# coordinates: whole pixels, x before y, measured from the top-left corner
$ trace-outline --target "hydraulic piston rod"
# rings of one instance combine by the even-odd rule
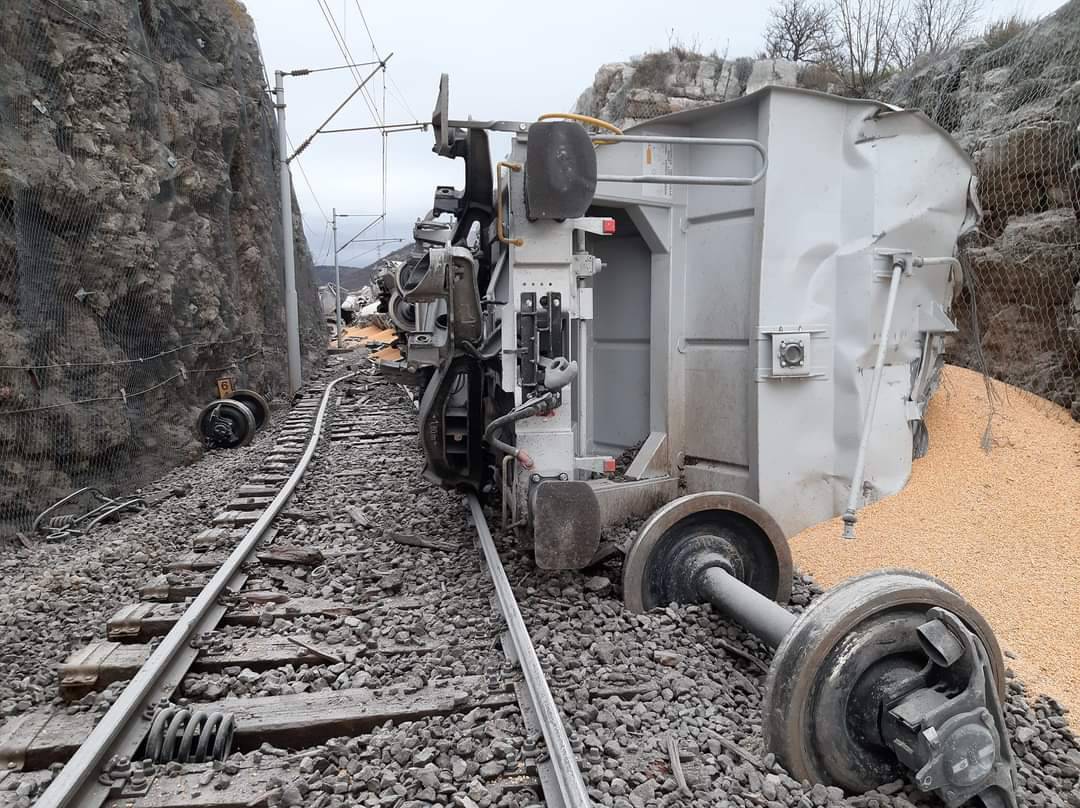
[[[720,566],[709,566],[698,577],[698,588],[702,599],[710,603],[720,612],[741,625],[748,631],[773,648],[777,647],[790,630],[796,620],[796,616],[775,602],[733,576]]]

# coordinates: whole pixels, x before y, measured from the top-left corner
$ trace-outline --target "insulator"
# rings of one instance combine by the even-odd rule
[[[196,711],[170,705],[159,710],[156,714],[146,742],[146,757],[158,763],[178,762],[183,763],[203,763],[213,760],[223,761],[230,755],[235,725],[233,713]]]
[[[54,516],[49,519],[49,527],[52,529],[64,529],[75,523],[77,517],[73,514],[63,514],[61,515]]]

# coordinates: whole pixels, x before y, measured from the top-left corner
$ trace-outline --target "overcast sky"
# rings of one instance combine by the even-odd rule
[[[569,111],[600,65],[668,46],[673,37],[706,53],[714,49],[733,58],[759,51],[770,3],[751,0],[647,0],[510,2],[502,0],[326,0],[356,62],[375,58],[358,10],[362,9],[380,55],[394,54],[387,64],[386,123],[429,120],[441,72],[450,74],[450,116],[533,120],[542,112]],[[293,175],[311,248],[318,264],[332,262],[326,221],[333,207],[347,214],[378,214],[382,208],[381,136],[376,132],[320,135],[299,159],[311,188],[294,164]],[[431,131],[388,135],[387,221],[363,234],[360,238],[410,238],[412,222],[429,209],[435,184],[463,184],[462,163],[433,155]],[[256,23],[268,72],[332,66],[345,62],[317,0],[243,0]],[[288,132],[294,144],[300,144],[357,85],[348,70],[286,78]],[[984,16],[995,19],[1017,11],[1027,17],[1041,16],[1059,6],[1062,0],[987,0]],[[341,252],[342,264],[362,265],[401,245],[358,242]],[[373,114],[358,95],[335,119],[333,127],[373,126]],[[368,219],[339,220],[339,244],[346,242]],[[376,111],[382,116],[383,91],[380,77],[369,83]],[[493,157],[501,157],[506,149],[505,140],[493,141]],[[357,68],[363,77],[372,68]]]

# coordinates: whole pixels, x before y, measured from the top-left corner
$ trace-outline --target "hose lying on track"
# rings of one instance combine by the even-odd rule
[[[126,725],[138,717],[154,698],[154,691],[173,656],[185,645],[202,617],[223,593],[229,581],[257,547],[266,530],[288,500],[302,477],[316,449],[330,393],[337,384],[358,374],[350,373],[333,380],[325,389],[306,449],[286,483],[215,574],[165,637],[101,720],[35,804],[36,808],[60,808],[68,805],[88,808],[85,800],[74,802],[88,782],[94,780],[110,754],[112,746]]]

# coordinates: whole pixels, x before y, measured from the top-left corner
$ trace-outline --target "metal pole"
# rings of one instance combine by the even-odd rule
[[[889,332],[897,298],[900,281],[906,265],[902,260],[897,260],[893,264],[887,302],[882,324],[871,384],[870,396],[864,416],[863,427],[847,505],[843,517],[842,539],[855,539],[854,527],[857,520],[856,514],[864,478],[867,449],[871,432],[887,349]]]
[[[337,231],[336,218],[337,220],[336,208],[333,208],[332,219],[335,284],[336,314],[337,340],[337,345],[340,350],[343,346],[342,329],[341,300],[341,289],[340,274],[337,245]]]
[[[275,107],[278,119],[279,151],[284,264],[286,333],[290,395],[294,395],[302,384],[301,371],[298,307],[296,290],[291,178],[288,162],[288,146],[286,124],[286,109],[284,89],[284,71],[275,71]]]

